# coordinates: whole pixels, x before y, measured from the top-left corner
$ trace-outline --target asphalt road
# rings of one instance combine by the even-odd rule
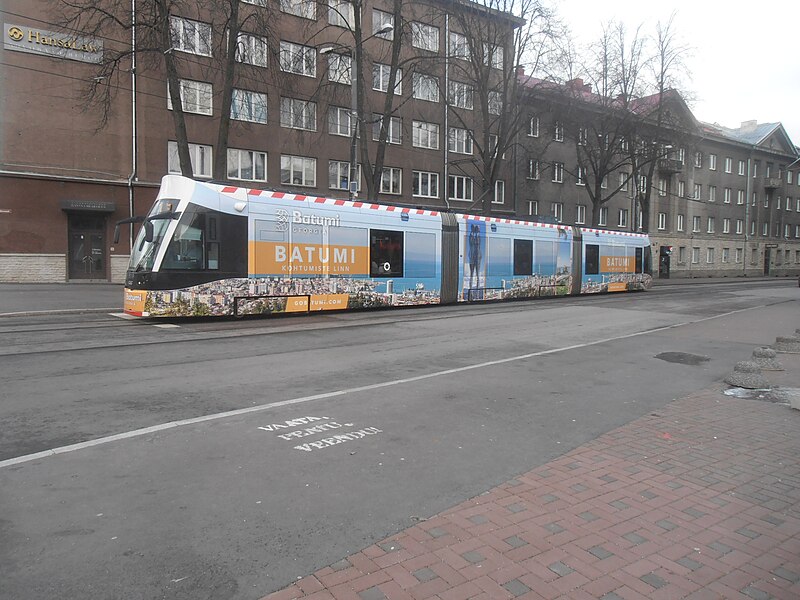
[[[721,380],[737,361],[749,358],[753,349],[798,328],[800,292],[793,281],[733,282],[717,285],[674,285],[639,294],[490,305],[326,315],[287,319],[224,321],[128,321],[97,313],[3,318],[0,328],[0,542],[0,598],[171,598],[256,599],[371,543],[506,480],[677,398]]]

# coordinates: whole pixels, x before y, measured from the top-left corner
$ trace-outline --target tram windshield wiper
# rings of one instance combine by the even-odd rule
[[[145,234],[144,241],[150,243],[153,241],[154,235],[154,229],[152,223],[155,220],[167,220],[178,219],[181,215],[181,211],[166,211],[164,212],[149,216],[144,219]]]
[[[146,218],[143,216],[138,216],[134,217],[128,218],[116,222],[115,227],[113,239],[114,243],[119,243],[120,233],[120,226],[126,224],[133,224],[143,222]]]

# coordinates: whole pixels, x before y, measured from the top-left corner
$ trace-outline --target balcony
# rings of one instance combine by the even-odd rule
[[[672,174],[681,172],[683,168],[683,161],[676,159],[670,159],[666,158],[664,159],[659,159],[658,164],[658,168],[660,172]]]
[[[765,189],[770,190],[779,189],[782,185],[782,179],[777,177],[765,177],[763,181]]]

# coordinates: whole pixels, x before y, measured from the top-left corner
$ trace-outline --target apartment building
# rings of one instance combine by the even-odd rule
[[[601,99],[580,79],[557,87],[519,73],[524,101],[520,103],[530,126],[520,134],[515,167],[518,216],[620,230],[649,231],[660,277],[800,275],[800,153],[780,123],[743,122],[737,129],[698,122],[678,94],[670,90],[661,108],[666,116],[656,123],[654,114],[659,104],[658,96],[634,99],[622,106],[617,99]],[[603,199],[593,220],[594,197]]]
[[[367,197],[370,174],[375,174],[370,200],[400,205],[480,211],[485,203],[499,213],[514,214],[510,162],[499,163],[487,181],[484,161],[501,160],[490,146],[500,146],[493,122],[504,109],[497,91],[480,90],[481,82],[499,86],[512,70],[513,50],[507,44],[521,19],[467,2],[428,1],[402,5],[401,13],[387,0],[351,3],[340,0],[248,0],[240,3],[226,152],[218,153],[229,34],[218,3],[199,8],[177,2],[169,16],[168,49],[154,43],[158,23],[144,23],[144,15],[118,15],[123,23],[138,22],[136,33],[125,27],[90,28],[90,14],[69,31],[45,1],[9,0],[2,9],[4,42],[0,56],[0,187],[0,281],[122,281],[130,250],[130,236],[112,241],[115,222],[148,211],[164,173],[181,173],[175,112],[167,80],[167,65],[175,66],[193,177],[329,197]],[[356,178],[349,173],[353,155],[358,165]]]

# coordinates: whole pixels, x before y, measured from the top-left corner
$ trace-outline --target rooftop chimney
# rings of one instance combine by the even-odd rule
[[[524,77],[525,75],[525,67],[519,64],[516,68],[516,76],[519,77]]]
[[[745,121],[741,122],[740,130],[745,131],[753,131],[756,129],[757,125],[757,120],[747,120],[749,121]]]

